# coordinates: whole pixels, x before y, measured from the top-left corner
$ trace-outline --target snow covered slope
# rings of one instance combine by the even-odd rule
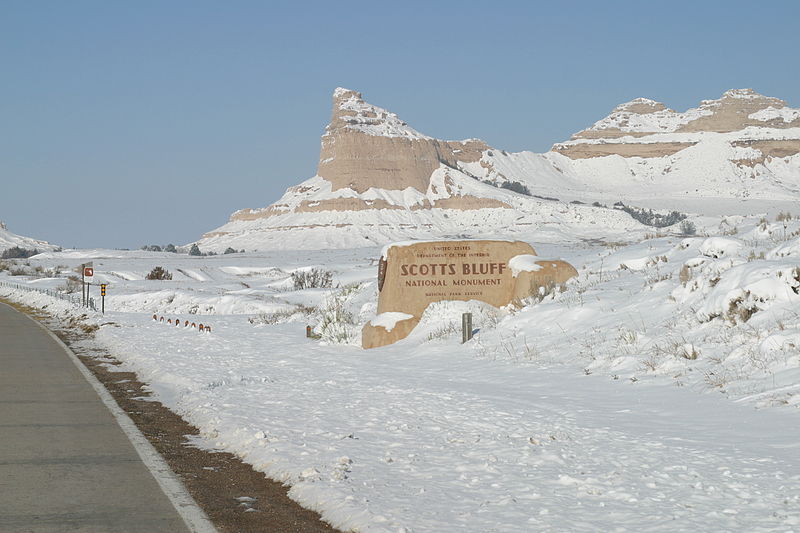
[[[377,248],[277,251],[202,257],[150,251],[84,250],[41,254],[29,260],[36,275],[12,276],[0,271],[0,296],[35,306],[95,333],[95,344],[80,343],[90,354],[109,353],[123,363],[109,368],[136,372],[158,399],[200,430],[190,443],[235,454],[258,470],[290,487],[289,495],[344,531],[367,533],[432,532],[500,533],[557,532],[797,532],[800,521],[800,444],[797,432],[800,398],[800,219],[729,218],[717,228],[705,228],[710,236],[653,238],[626,245],[593,242],[533,245],[542,256],[564,258],[580,270],[563,291],[555,291],[500,310],[479,302],[439,302],[430,306],[412,335],[394,345],[362,351],[361,329],[377,312]],[[94,260],[96,282],[110,283],[104,316],[51,296],[70,287],[65,278],[89,256]],[[330,288],[296,286],[292,273],[320,267],[332,273]],[[461,317],[473,312],[474,339],[461,343]],[[147,280],[145,275],[157,264],[174,273],[172,280]],[[174,319],[214,326],[211,333],[174,325]],[[269,501],[254,501],[254,510],[269,512]],[[164,315],[172,324],[152,320],[152,314]],[[305,337],[306,324],[321,338]]]
[[[800,196],[800,110],[789,108],[783,101],[758,94],[749,89],[727,91],[720,99],[704,101],[699,107],[678,113],[655,101],[642,98],[620,105],[608,116],[542,155],[531,152],[510,153],[492,148],[481,140],[441,141],[418,132],[393,113],[364,101],[358,92],[340,88],[334,92],[332,118],[322,138],[317,176],[289,189],[279,201],[266,208],[241,210],[233,214],[227,224],[204,235],[198,243],[203,250],[298,248],[334,248],[383,244],[395,240],[457,236],[481,237],[527,233],[557,223],[561,239],[587,238],[593,224],[607,225],[622,232],[646,229],[625,215],[586,205],[578,207],[570,201],[613,203],[617,201],[662,210],[679,210],[711,215],[756,213],[791,209]]]
[[[727,91],[720,99],[703,101],[699,107],[681,113],[668,109],[662,104],[644,99],[638,99],[619,106],[607,117],[563,143],[556,144],[545,157],[559,170],[604,195],[630,201],[658,198],[659,203],[698,200],[709,206],[708,198],[734,200],[797,202],[800,192],[800,110],[787,107],[786,102],[758,94],[749,89]],[[732,202],[724,202],[730,214]]]
[[[50,244],[45,241],[38,240],[31,238],[15,234],[8,230],[6,224],[0,221],[0,253],[9,248],[17,247],[24,248],[29,250],[33,249],[37,249],[41,251],[51,251],[57,248],[56,246]]]

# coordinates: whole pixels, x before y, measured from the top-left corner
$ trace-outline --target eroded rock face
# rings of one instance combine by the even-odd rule
[[[441,141],[422,134],[413,129],[391,112],[364,102],[359,92],[339,88],[334,92],[332,119],[322,138],[318,175],[331,182],[333,191],[349,188],[361,194],[371,187],[388,190],[402,190],[411,187],[421,192],[427,191],[431,174],[442,164],[455,168],[459,162],[473,162],[479,160],[483,151],[489,148],[484,142],[478,140],[458,141]]]
[[[620,105],[607,117],[597,122],[591,127],[576,134],[567,142],[554,145],[552,151],[573,159],[583,159],[616,155],[627,157],[653,158],[669,156],[697,144],[691,141],[661,140],[659,134],[688,134],[700,132],[728,133],[741,131],[749,127],[784,129],[800,127],[800,110],[788,108],[785,101],[759,94],[751,89],[728,90],[720,99],[703,101],[699,107],[678,113],[658,102],[642,98]],[[764,158],[772,156],[772,145],[765,144]],[[784,143],[778,153],[793,155],[798,151],[789,153]],[[631,138],[628,142],[618,140],[623,138]]]
[[[696,144],[691,142],[655,142],[653,143],[634,143],[594,144],[584,143],[554,146],[552,150],[572,159],[584,159],[614,155],[625,157],[639,157],[648,158],[669,156]]]
[[[574,196],[617,198],[634,204],[647,196],[650,185],[654,195],[682,198],[705,197],[795,200],[799,184],[796,172],[800,151],[800,109],[789,108],[781,99],[762,96],[749,89],[727,91],[720,99],[704,101],[697,107],[679,113],[656,101],[641,98],[617,106],[610,115],[543,154],[529,152],[511,153],[490,148],[481,140],[451,141],[436,140],[411,128],[395,114],[365,102],[358,92],[338,88],[333,95],[333,113],[321,142],[319,174],[289,189],[277,202],[267,208],[238,210],[225,225],[204,235],[200,247],[221,251],[230,246],[249,249],[264,246],[354,246],[417,238],[438,238],[445,235],[490,235],[477,218],[485,219],[501,235],[536,222],[512,222],[512,216],[538,219],[551,208],[538,201],[562,197],[562,190]],[[581,225],[581,216],[576,214],[573,222]],[[520,194],[527,189],[533,196]]]
[[[509,264],[518,256],[535,256],[535,251],[529,244],[521,241],[466,240],[462,241],[440,241],[393,245],[386,248],[380,262],[378,280],[379,290],[378,317],[394,314],[402,315],[403,319],[386,328],[380,320],[368,322],[362,330],[362,347],[371,348],[391,344],[408,336],[418,323],[424,312],[431,303],[447,300],[465,301],[480,300],[496,307],[502,307],[539,293],[540,288],[549,289],[563,284],[578,273],[570,264],[559,260],[536,261],[527,271],[515,272]]]
[[[786,121],[778,110],[786,108],[786,102],[777,98],[769,97],[757,93],[751,89],[728,90],[719,100],[703,101],[699,109],[709,112],[703,115],[679,128],[677,132],[697,132],[701,131],[725,133],[741,130],[749,126],[768,127],[782,129],[800,126],[800,113],[792,120]]]

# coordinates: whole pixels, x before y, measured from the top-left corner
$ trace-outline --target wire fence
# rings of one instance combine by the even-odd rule
[[[83,305],[82,297],[74,294],[66,293],[53,289],[42,289],[4,281],[0,281],[0,286],[31,292],[36,292],[65,301],[77,307],[82,307]],[[94,299],[90,297],[86,306],[92,310],[97,311]]]

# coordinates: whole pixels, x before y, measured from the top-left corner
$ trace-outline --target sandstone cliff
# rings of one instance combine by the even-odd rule
[[[679,113],[658,102],[643,97],[617,106],[609,115],[543,154],[528,152],[509,153],[489,146],[481,140],[443,141],[418,132],[392,112],[365,102],[359,92],[341,88],[334,90],[331,119],[322,136],[317,175],[291,188],[275,203],[265,208],[247,208],[234,213],[227,224],[203,236],[199,243],[203,249],[350,247],[383,244],[396,240],[447,236],[495,238],[500,235],[548,231],[551,227],[570,238],[586,234],[587,224],[600,224],[626,232],[642,228],[625,215],[587,205],[597,201],[610,205],[617,201],[651,208],[713,214],[762,212],[766,206],[793,206],[800,198],[800,110],[789,107],[786,102],[745,89],[727,91],[717,100],[704,100],[699,106]]]
[[[703,101],[699,107],[683,112],[676,112],[661,103],[642,98],[620,105],[608,116],[587,129],[575,134],[569,142],[556,144],[552,150],[573,159],[599,157],[616,154],[625,157],[653,158],[672,155],[697,143],[696,136],[686,135],[687,141],[675,142],[676,135],[696,133],[720,133],[743,132],[752,127],[757,138],[764,141],[764,133],[771,141],[784,140],[787,132],[791,135],[787,146],[774,146],[784,155],[788,146],[795,146],[797,134],[788,130],[800,127],[800,110],[789,108],[784,100],[761,95],[750,89],[728,90],[720,99]],[[762,155],[769,156],[772,146],[765,146]],[[670,140],[663,138],[671,134]]]
[[[371,188],[390,190],[402,190],[410,187],[423,192],[427,190],[431,174],[441,165],[457,168],[459,162],[471,162],[478,161],[488,146],[480,140],[458,141],[454,142],[440,141],[424,135],[410,127],[393,113],[364,102],[360,93],[338,87],[334,93],[332,118],[323,136],[317,175],[331,182],[333,191],[347,188],[362,194]]]

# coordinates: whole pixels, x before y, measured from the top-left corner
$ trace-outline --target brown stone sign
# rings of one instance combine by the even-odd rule
[[[440,241],[390,245],[384,251],[379,264],[378,282],[379,288],[378,317],[365,325],[362,331],[362,347],[369,348],[387,345],[406,337],[416,325],[430,303],[446,300],[477,300],[501,307],[537,292],[539,287],[562,283],[577,273],[570,265],[562,261],[535,261],[535,250],[523,241],[499,241],[475,240],[471,241]]]

